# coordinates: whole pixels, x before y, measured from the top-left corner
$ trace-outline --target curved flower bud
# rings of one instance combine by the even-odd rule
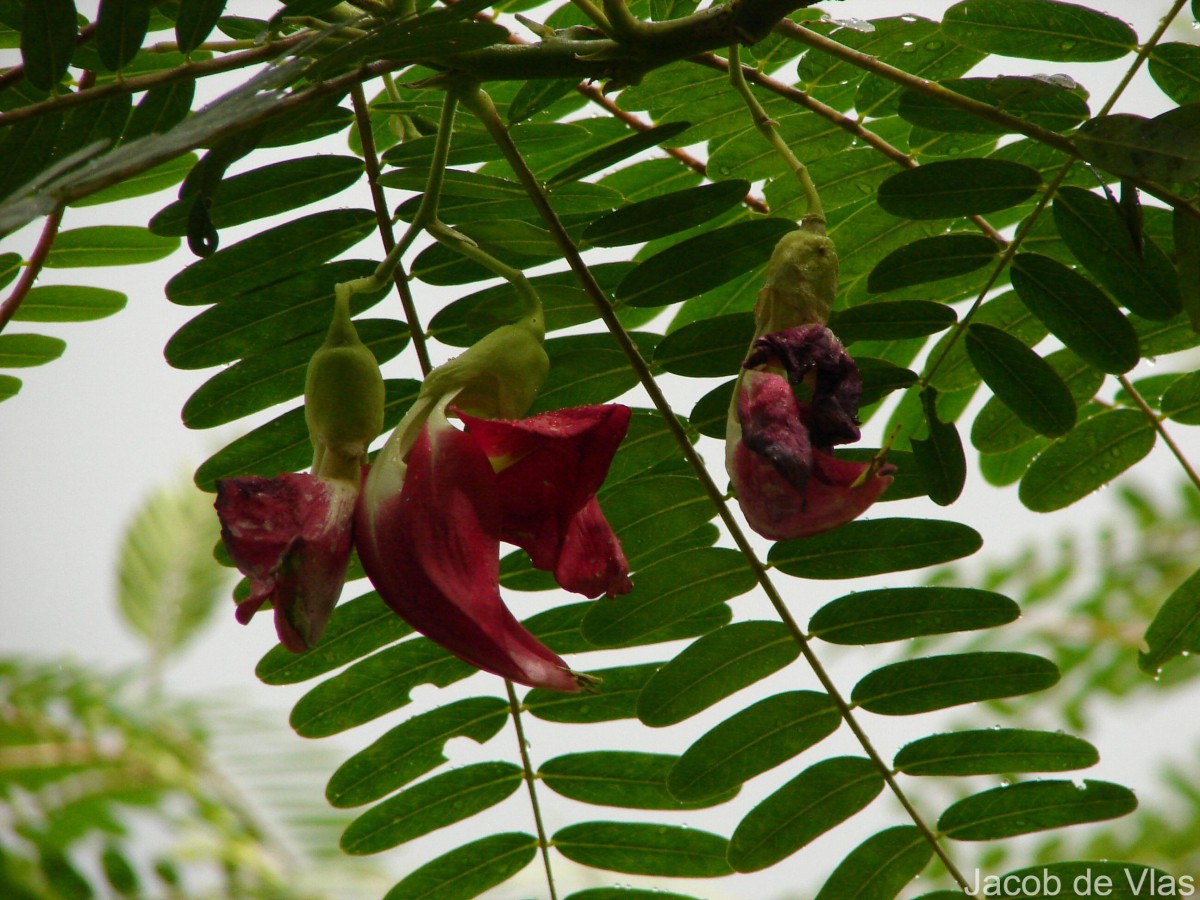
[[[499,536],[501,516],[498,485],[491,463],[472,435],[455,429],[445,418],[446,396],[417,423],[410,419],[407,429],[418,428],[416,435],[398,428],[371,471],[356,511],[356,544],[365,570],[384,601],[413,627],[470,664],[518,683],[565,691],[578,690],[578,682],[563,660],[535,639],[506,609],[499,594]]]
[[[857,411],[861,385],[856,365],[828,328],[814,323],[759,337],[744,365],[727,425],[727,468],[744,515],[754,531],[772,540],[794,539],[832,529],[854,519],[875,502],[890,483],[894,467],[879,462],[855,463],[833,457],[831,446],[859,439]],[[791,386],[799,382],[808,385],[812,394],[811,402],[799,402]]]

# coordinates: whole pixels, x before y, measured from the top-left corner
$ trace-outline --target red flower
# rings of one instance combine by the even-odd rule
[[[252,582],[251,596],[237,606],[237,620],[245,625],[268,600],[273,604],[276,630],[281,643],[294,653],[306,650],[318,640],[339,598],[352,548],[354,510],[367,448],[383,427],[384,386],[375,356],[359,339],[349,314],[349,292],[338,293],[327,338],[309,361],[305,390],[305,413],[314,454],[312,474],[287,473],[271,478],[252,476],[218,481],[216,506],[226,547],[235,564]]]
[[[351,551],[353,514],[358,485],[345,480],[290,473],[271,478],[253,476],[218,481],[216,506],[222,525],[222,539],[236,566],[252,580],[251,596],[238,605],[237,620],[245,625],[268,600],[273,604],[276,629],[280,642],[295,653],[308,649],[320,635],[339,597]]]
[[[832,455],[832,446],[859,440],[857,412],[861,388],[857,367],[833,334],[822,325],[809,324],[766,335],[756,340],[746,361],[728,423],[727,467],[743,513],[752,529],[771,540],[787,540],[826,531],[851,521],[876,501],[892,480],[893,466],[840,460]],[[793,383],[807,383],[813,397],[808,402],[798,401],[792,388]]]
[[[612,405],[563,410],[520,420],[488,420],[460,414],[467,428],[461,432],[446,420],[447,394],[425,411],[421,400],[391,438],[367,478],[356,513],[356,543],[364,569],[386,603],[416,629],[476,667],[523,684],[566,691],[577,690],[580,682],[561,659],[532,636],[505,607],[499,594],[499,543],[503,540],[527,549],[535,566],[552,571],[562,587],[590,595],[624,593],[630,589],[625,558],[594,497],[627,426],[629,409]]]

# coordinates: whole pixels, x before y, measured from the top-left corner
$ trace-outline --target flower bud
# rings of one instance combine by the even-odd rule
[[[767,267],[763,285],[758,294],[755,310],[756,337],[785,330],[799,325],[823,324],[827,321],[835,299],[838,279],[838,257],[832,240],[826,236],[821,223],[807,223],[799,229],[787,233],[777,243]]]
[[[308,365],[305,393],[306,420],[314,450],[313,474],[356,481],[369,444],[383,428],[384,386],[378,364],[372,352],[360,339],[349,315],[348,301],[339,297],[325,342],[314,354]]]
[[[544,350],[541,332],[525,323],[502,326],[491,332],[460,355],[435,369],[428,377],[422,390],[422,395],[437,396],[455,395],[454,405],[456,409],[479,418],[517,419],[524,415],[532,404],[549,371],[549,360]]]

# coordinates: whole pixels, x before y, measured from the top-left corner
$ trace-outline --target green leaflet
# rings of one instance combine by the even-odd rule
[[[1057,193],[1053,206],[1053,217],[1057,230],[1075,258],[1120,302],[1133,312],[1150,319],[1167,320],[1181,310],[1180,288],[1176,281],[1170,260],[1151,237],[1144,235],[1141,248],[1135,247],[1130,231],[1117,206],[1103,197],[1078,187],[1065,186]]]
[[[966,331],[967,351],[972,363],[996,396],[1026,425],[1041,434],[1052,437],[1060,436],[1070,431],[1076,420],[1076,404],[1067,386],[1052,366],[1019,340],[992,326],[972,323]]]
[[[637,697],[647,681],[659,667],[661,663],[650,663],[592,671],[587,674],[600,679],[596,692],[570,694],[542,689],[532,689],[526,695],[522,704],[534,717],[553,722],[584,723],[603,722],[635,717]]]
[[[841,718],[831,698],[824,694],[810,691],[793,691],[774,695],[749,706],[713,728],[692,744],[672,767],[667,779],[667,787],[674,796],[686,800],[717,796],[792,758],[837,730],[841,723]]]
[[[44,285],[31,288],[12,319],[18,321],[55,322],[76,322],[97,320],[115,314],[124,308],[128,299],[124,293],[108,289],[73,285]]]
[[[958,801],[947,809],[938,820],[938,831],[957,840],[989,840],[1123,816],[1136,809],[1137,801],[1130,789],[1109,782],[1086,780],[1080,785],[1067,781],[1048,780],[1017,783],[987,790]]]
[[[921,393],[921,401],[928,437],[924,439],[911,438],[910,442],[914,459],[931,500],[941,506],[948,506],[958,498],[965,484],[966,472],[966,462],[961,439],[954,424],[941,420],[937,407],[937,388],[925,388]]]
[[[682,721],[749,685],[783,668],[798,657],[799,649],[794,637],[782,622],[748,621],[728,625],[697,640],[651,677],[638,697],[637,714],[642,723],[654,727],[661,727]]]
[[[1013,286],[1025,304],[1055,336],[1081,357],[1102,371],[1120,375],[1132,368],[1139,359],[1137,335],[1133,327],[1108,297],[1087,279],[1050,257],[1029,253],[1018,253],[1012,262],[1011,277]]]
[[[134,265],[152,262],[168,256],[179,247],[179,239],[159,237],[142,228],[133,226],[89,226],[60,232],[46,260],[47,268],[68,268]]]
[[[585,640],[581,632],[581,623],[584,615],[591,605],[589,601],[560,606],[532,616],[523,623],[537,638],[561,655],[568,655],[588,652],[599,649]],[[728,624],[732,615],[731,609],[726,605],[720,605],[688,617],[658,631],[643,635],[622,646],[638,646],[697,637]],[[506,587],[502,573],[501,585]]]
[[[870,760],[858,757],[834,757],[811,766],[760,803],[743,818],[730,838],[729,861],[737,872],[751,872],[766,868],[794,853],[822,834],[867,806],[884,788],[883,776]]]
[[[222,180],[212,198],[209,214],[213,227],[223,228],[286,212],[334,195],[355,183],[363,175],[362,162],[351,156],[313,155],[267,165]],[[193,198],[189,197],[172,203],[151,218],[149,229],[156,234],[182,236],[187,233],[187,219]]]
[[[147,32],[150,12],[148,0],[101,0],[98,13],[96,35],[97,48],[101,59],[110,71],[118,71],[136,55]]]
[[[18,368],[42,365],[60,357],[66,348],[66,343],[58,338],[35,334],[0,334],[0,368]]]
[[[1067,62],[1092,62],[1117,59],[1135,49],[1138,38],[1130,27],[1118,19],[1079,5],[1048,0],[965,0],[948,9],[943,17],[942,28],[953,40],[983,52],[1007,56]]]
[[[908,286],[941,280],[974,271],[994,261],[997,255],[997,245],[991,239],[981,235],[963,233],[939,235],[919,239],[889,254],[872,269],[867,281],[867,290],[872,293],[880,293]]]
[[[209,304],[271,284],[288,274],[315,267],[355,245],[372,231],[376,224],[374,211],[365,209],[340,209],[315,213],[269,229],[225,248],[187,267],[168,282],[166,289],[168,300],[183,305]]]
[[[853,850],[839,865],[829,877],[818,894],[816,900],[840,900],[844,898],[893,897],[924,869],[934,852],[919,829],[913,826],[897,826],[875,833]]]
[[[1148,674],[1157,675],[1165,663],[1177,656],[1197,651],[1200,647],[1200,573],[1194,573],[1175,589],[1159,609],[1145,634],[1145,641],[1149,650],[1139,652],[1139,667]]]
[[[494,697],[478,697],[455,701],[403,721],[367,747],[345,761],[332,775],[326,789],[326,798],[334,807],[354,807],[379,799],[446,763],[445,744],[453,738],[466,737],[481,745],[494,737],[508,721],[509,709],[506,702]]]
[[[523,833],[509,832],[491,835],[446,853],[415,870],[396,885],[386,894],[384,900],[411,900],[416,897],[473,897],[507,880],[527,866],[537,853],[538,839]]]
[[[1020,419],[1017,414],[998,397],[993,397],[982,408],[972,424],[971,441],[980,452],[990,454],[1003,453],[1025,445],[1037,437],[1037,433]],[[1080,359],[1072,350],[1064,348],[1049,355],[1044,359],[1057,373],[1067,388],[1075,407],[1081,407],[1095,395],[1103,383],[1105,375]]]
[[[989,699],[1019,695],[1043,690],[1058,682],[1060,675],[1057,666],[1049,660],[1031,654],[1011,652],[978,652],[920,658],[887,665],[864,676],[855,686],[851,695],[854,703],[871,712],[886,715],[909,715]]]
[[[224,10],[227,0],[192,0],[188,3],[181,4],[175,24],[176,39],[181,52],[187,53],[199,46],[208,37]]]
[[[623,597],[599,599],[583,620],[582,629],[585,638],[600,646],[620,644],[662,628],[749,591],[755,582],[740,553],[730,549],[706,547],[686,550],[677,555],[658,560],[638,571],[633,591]]]
[[[504,800],[519,788],[523,779],[522,767],[506,762],[489,762],[451,770],[428,779],[389,798],[361,815],[348,826],[341,838],[341,849],[353,856],[380,852],[470,817]]]
[[[669,140],[688,128],[690,123],[674,122],[660,125],[624,138],[600,148],[554,173],[546,181],[546,186],[549,190],[592,174],[633,156],[649,148]]]
[[[1073,87],[1057,83],[1052,80],[1021,76],[1000,76],[995,78],[958,78],[941,81],[942,87],[998,108],[1015,117],[1055,131],[1067,131],[1077,126],[1089,116],[1087,101]],[[916,126],[934,131],[963,134],[1003,134],[1011,132],[1011,127],[959,108],[927,94],[906,90],[901,96],[898,111],[901,117]]]
[[[663,809],[674,810],[702,808],[726,802],[737,794],[737,786],[718,794],[691,801],[680,800],[667,791],[667,777],[678,757],[670,755],[619,751],[596,751],[569,754],[548,760],[539,768],[538,776],[547,787],[563,796],[582,802],[607,806],[641,809]]]
[[[702,830],[644,823],[604,822],[583,822],[560,829],[552,838],[555,848],[570,860],[586,865],[613,871],[652,876],[703,878],[732,874],[732,870],[726,859],[728,843],[725,838]]]
[[[34,87],[47,91],[59,82],[69,67],[78,29],[74,0],[24,0],[22,7],[22,29],[20,46],[26,77]]]
[[[1075,137],[1076,145],[1086,160],[1119,177],[1140,178],[1166,183],[1189,181],[1200,175],[1200,103],[1173,108],[1151,119],[1128,113],[1103,116],[1090,120],[1082,125]]]
[[[896,300],[866,303],[852,308],[834,310],[827,325],[846,344],[857,341],[880,340],[896,340],[933,334],[951,327],[958,319],[953,309],[940,303],[916,300]]]
[[[310,269],[262,288],[222,300],[193,318],[168,340],[164,353],[169,364],[179,369],[198,369],[225,363],[260,352],[266,342],[285,343],[309,334],[324,333],[328,327],[336,283],[371,275],[378,263],[368,260],[341,260]],[[389,286],[376,291],[354,295],[350,301],[352,314],[356,316],[378,303],[389,290]]]
[[[1047,512],[1068,506],[1107,483],[1149,453],[1157,439],[1153,426],[1139,410],[1118,409],[1103,412],[1084,421],[1041,453],[1022,477],[1018,496],[1028,508],[1038,512]]]
[[[834,530],[802,539],[776,543],[768,554],[770,563],[785,573],[796,577],[820,579],[842,579],[924,567],[971,555],[982,545],[982,539],[973,529],[959,523],[919,519],[891,518],[855,521]]]
[[[691,377],[710,377],[735,374],[739,371],[754,333],[753,315],[747,312],[730,314],[703,319],[684,326],[667,335],[655,349],[654,363],[668,372]]]
[[[658,238],[702,225],[742,201],[749,190],[749,181],[733,179],[663,194],[622,207],[597,219],[584,231],[582,245],[607,247],[628,245]]]
[[[616,290],[616,297],[632,306],[661,306],[692,297],[766,264],[777,239],[796,227],[794,222],[774,217],[740,222],[708,231],[674,245],[641,262],[621,281]]]
[[[545,347],[551,362],[550,372],[529,414],[549,410],[609,401],[635,386],[638,378],[628,365],[627,358],[608,333],[595,333],[547,339]],[[642,332],[632,332],[629,336],[644,356],[651,357],[659,336]]]
[[[1159,87],[1173,100],[1180,105],[1200,101],[1200,48],[1194,44],[1178,42],[1164,42],[1158,44],[1151,50],[1148,66],[1151,76]]]
[[[1041,184],[1041,176],[1036,170],[1018,163],[996,159],[969,158],[934,162],[902,171],[885,180],[878,189],[878,203],[893,215],[916,219],[935,219],[989,213],[1017,205],[1032,196]]]
[[[911,742],[897,752],[894,761],[895,769],[910,775],[940,775],[963,776],[1020,772],[1061,771],[1090,767],[1100,759],[1095,748],[1084,740],[1059,732],[1045,732],[1011,728],[1005,729],[994,728],[937,734]]]
[[[814,636],[831,643],[847,645],[873,644],[920,636],[995,627],[1015,620],[1021,613],[1016,603],[1003,595],[989,591],[967,588],[931,587],[910,587],[855,592],[832,601],[816,612],[809,621],[808,631]]]
[[[20,390],[22,383],[20,379],[10,375],[4,374],[0,374],[0,402],[9,399],[17,394]]]

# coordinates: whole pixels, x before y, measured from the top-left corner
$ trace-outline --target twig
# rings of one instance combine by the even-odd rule
[[[1148,420],[1152,422],[1155,429],[1178,461],[1188,478],[1196,488],[1200,491],[1200,476],[1190,463],[1178,445],[1167,431],[1162,420],[1154,411],[1125,375],[1119,375],[1118,380],[1125,391],[1129,394]]]
[[[776,31],[797,41],[878,76],[999,125],[1007,131],[1022,134],[1064,153],[1073,160],[1084,158],[1071,139],[987,104],[946,88],[936,82],[918,77],[837,42],[808,28],[785,19],[776,24]],[[1105,115],[1111,108],[1111,102],[1122,92],[1136,70],[1161,37],[1167,26],[1187,0],[1177,0],[1153,37],[1142,46],[1132,67],[1098,115]],[[1200,210],[1186,198],[1146,179],[1131,179],[1138,188],[1200,220]]]
[[[378,182],[380,171],[377,152],[370,120],[369,107],[361,83],[351,87],[351,96],[364,157],[364,163],[382,245],[386,254],[390,254],[396,243],[392,226],[392,220],[383,191]],[[414,301],[408,279],[401,267],[395,266],[393,280],[401,302],[418,362],[424,374],[428,374],[432,367],[426,344],[426,337]]]
[[[187,63],[175,68],[127,78],[82,91],[61,95],[0,114],[0,127],[46,114],[72,108],[82,104],[115,96],[145,91],[151,88],[181,80],[192,79],[234,70],[271,59],[312,36],[301,33],[284,38],[264,46],[208,60]]]
[[[819,221],[823,225],[825,221],[824,211],[819,194],[804,164],[797,158],[777,131],[774,123],[752,92],[746,80],[740,60],[740,47],[733,43],[729,49],[728,75],[731,84],[741,97],[749,110],[755,127],[771,145],[800,182],[806,198],[805,220]]]
[[[47,216],[37,243],[32,254],[12,291],[0,306],[0,333],[16,313],[34,285],[52,248],[63,218],[64,206],[60,205]]]
[[[534,818],[541,853],[547,881],[549,900],[557,900],[557,896],[549,851],[549,841],[546,834],[535,785],[536,775],[533,770],[521,718],[521,708],[512,682],[505,679],[505,685],[509,701],[510,715],[514,725],[527,788]]]
[[[650,130],[653,126],[639,117],[621,108],[598,88],[588,83],[581,83],[577,88],[578,92],[631,128],[640,132]],[[667,154],[702,176],[707,177],[707,165],[681,148],[663,148]],[[756,212],[765,214],[770,210],[763,201],[748,193],[742,202],[748,208]]]

